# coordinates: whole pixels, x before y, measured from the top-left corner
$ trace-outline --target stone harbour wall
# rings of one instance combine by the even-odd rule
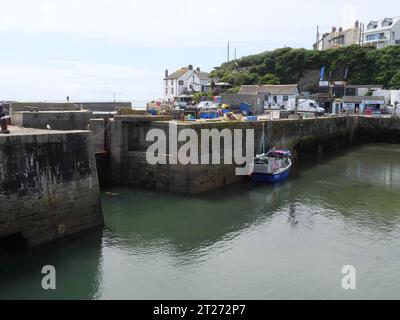
[[[10,105],[10,115],[13,119],[13,117],[16,112],[33,111],[67,111],[80,110],[80,106],[72,104],[73,103],[63,103],[41,102],[12,102]]]
[[[132,102],[75,102],[74,104],[80,108],[94,112],[113,112],[117,111],[118,108],[126,108],[131,109],[132,107]]]
[[[104,225],[100,199],[100,195],[92,140],[89,131],[72,131],[68,132],[0,136],[0,238],[20,234],[27,242],[29,246],[33,246],[57,239],[91,228]]]
[[[17,112],[13,113],[12,120],[13,125],[16,125],[22,127],[29,128],[46,129],[48,124],[52,130],[87,130],[90,120],[92,113],[88,111],[40,111],[38,112]]]
[[[259,152],[263,130],[265,135],[267,148],[280,147],[290,148],[294,152],[295,163],[330,154],[334,154],[347,149],[353,145],[375,142],[400,142],[400,118],[371,118],[354,116],[352,117],[339,117],[293,120],[283,120],[248,122],[219,122],[189,123],[175,122],[178,134],[182,129],[194,129],[200,138],[202,129],[216,129],[220,131],[227,129],[232,132],[236,129],[253,129],[255,134],[254,147],[255,154]],[[222,158],[220,165],[180,165],[150,165],[146,160],[147,148],[153,143],[145,141],[147,132],[151,129],[159,129],[165,132],[167,147],[169,143],[169,125],[168,121],[162,121],[124,117],[117,117],[111,127],[111,142],[110,165],[111,179],[114,184],[138,185],[148,189],[157,189],[169,192],[188,194],[197,194],[225,186],[237,182],[245,180],[246,176],[237,176],[235,172],[236,165],[225,165]],[[223,157],[224,145],[221,141],[221,157]],[[242,153],[245,154],[245,141],[243,141]],[[201,154],[200,142],[197,148]],[[180,141],[178,148],[185,143]],[[167,148],[167,157],[171,156]]]

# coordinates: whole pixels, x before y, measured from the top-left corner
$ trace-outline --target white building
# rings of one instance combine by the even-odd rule
[[[370,21],[365,27],[363,31],[363,45],[374,46],[378,48],[382,48],[389,45],[400,45],[400,17],[396,17],[394,18],[386,18],[382,20],[376,21]]]
[[[385,105],[385,97],[381,96],[344,96],[343,98],[337,99],[332,103],[332,114],[340,114],[344,112],[349,111],[353,113],[364,114],[371,114],[376,111],[380,111]]]
[[[385,90],[381,89],[373,92],[373,96],[381,96],[385,98],[385,104],[394,106],[396,103],[400,103],[400,90]]]
[[[203,72],[198,68],[194,71],[193,66],[189,65],[188,67],[184,67],[180,69],[169,75],[168,71],[167,69],[165,73],[164,84],[164,101],[169,102],[173,102],[175,98],[181,95],[195,93],[204,91],[204,86],[210,82],[209,73]]]
[[[289,100],[294,98],[299,95],[299,92],[297,84],[291,84],[287,85],[243,85],[240,89],[238,94],[251,94],[255,95],[261,93],[269,93],[268,99],[265,103],[265,107],[282,106],[286,107]]]

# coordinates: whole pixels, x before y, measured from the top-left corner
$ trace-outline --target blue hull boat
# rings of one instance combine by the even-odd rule
[[[292,166],[291,155],[290,151],[286,150],[278,149],[273,149],[265,154],[258,155],[254,160],[251,171],[250,175],[252,180],[258,182],[272,183],[277,183],[288,179],[290,172]]]
[[[288,179],[289,178],[290,170],[289,168],[288,170],[282,173],[276,174],[252,173],[254,174],[251,175],[252,181],[259,182],[272,183],[276,183],[284,181]]]

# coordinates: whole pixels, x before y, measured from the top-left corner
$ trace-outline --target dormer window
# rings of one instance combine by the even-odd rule
[[[372,29],[376,29],[378,25],[377,21],[372,21],[368,24],[367,28],[368,30]]]
[[[393,19],[387,18],[385,18],[382,23],[382,27],[387,27],[392,25],[393,23]]]

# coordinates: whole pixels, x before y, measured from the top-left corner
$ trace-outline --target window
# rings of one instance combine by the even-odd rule
[[[283,101],[286,102],[290,99],[289,98],[288,96],[283,96]]]
[[[273,96],[273,103],[275,103],[276,105],[277,101],[277,96]]]
[[[391,26],[393,23],[393,19],[387,18],[382,22],[382,27],[384,27]]]
[[[367,35],[367,41],[380,40],[385,38],[385,37],[384,33],[374,33],[376,34]]]
[[[174,88],[172,86],[171,90],[171,94],[174,94]]]
[[[183,80],[179,80],[179,86],[183,86],[184,85],[184,81]]]
[[[165,91],[166,94],[168,94],[168,88],[166,88]]]
[[[376,21],[372,21],[368,24],[367,28],[368,30],[375,29],[377,28],[378,24],[378,22]]]
[[[174,80],[171,80],[171,86],[174,86]]]
[[[341,37],[337,37],[333,39],[333,43],[336,44],[344,44],[344,36],[339,36]]]

